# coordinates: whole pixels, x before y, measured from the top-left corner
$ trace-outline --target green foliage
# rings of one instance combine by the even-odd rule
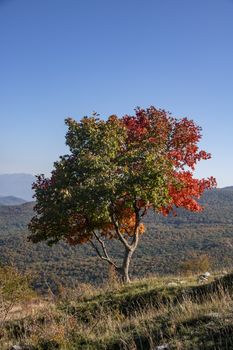
[[[24,275],[16,270],[15,268],[5,266],[7,267],[0,267],[0,291],[1,299],[6,302],[18,302],[22,300],[25,300],[27,296],[31,297],[33,293],[31,288],[30,287],[30,282],[29,277],[28,275]]]
[[[127,142],[127,133],[121,119],[111,115],[106,122],[95,117],[85,117],[79,122],[67,118],[68,131],[66,137],[66,142],[70,149],[71,154],[60,157],[59,161],[54,163],[54,169],[50,180],[39,175],[34,186],[37,202],[34,209],[36,214],[31,221],[29,227],[32,232],[30,238],[34,243],[45,239],[50,245],[62,239],[71,244],[84,243],[93,238],[93,231],[98,230],[105,233],[105,229],[113,225],[112,214],[116,215],[118,207],[135,209],[136,202],[139,198],[144,203],[150,203],[156,210],[167,204],[169,198],[168,194],[167,183],[171,166],[170,162],[165,158],[159,147],[148,142],[138,143]],[[118,200],[120,203],[117,207]]]
[[[191,273],[195,274],[209,271],[211,268],[211,263],[209,257],[206,255],[201,255],[201,256],[190,258],[189,259],[182,262],[180,266],[181,272],[186,273]]]
[[[197,201],[206,189],[210,189],[216,186],[216,180],[212,177],[205,179],[196,179],[193,172],[197,162],[211,158],[211,154],[199,149],[198,144],[201,138],[201,128],[188,118],[176,119],[164,110],[159,110],[152,106],[144,110],[137,107],[134,116],[126,116],[119,118],[113,115],[106,120],[99,119],[96,114],[92,117],[84,117],[78,122],[70,118],[65,120],[68,127],[66,138],[66,143],[70,150],[70,154],[61,156],[59,161],[55,162],[51,178],[45,178],[44,174],[37,176],[37,181],[32,185],[35,192],[36,204],[34,208],[35,214],[28,226],[31,233],[29,239],[35,243],[46,241],[50,246],[62,240],[71,245],[89,243],[101,259],[113,266],[124,282],[129,282],[129,267],[132,256],[137,248],[140,237],[145,231],[142,221],[146,213],[150,209],[165,216],[174,211],[174,207],[181,207],[194,212],[201,211],[202,207]],[[121,263],[108,254],[106,243],[110,239],[118,240],[123,246],[124,256]]]
[[[212,269],[230,269],[233,264],[232,246],[233,238],[233,189],[218,189],[206,192],[202,198],[202,204],[206,208],[203,212],[197,214],[179,210],[178,216],[169,216],[165,218],[161,215],[154,215],[150,210],[144,219],[148,234],[143,235],[141,242],[132,264],[132,277],[139,277],[152,274],[176,274],[181,272],[180,263],[195,256],[207,255],[211,258]],[[108,277],[108,270],[95,256],[90,246],[70,246],[62,242],[50,248],[43,243],[34,245],[27,241],[28,232],[27,225],[33,214],[33,202],[14,207],[0,207],[0,254],[2,264],[7,265],[11,264],[18,267],[20,271],[31,270],[34,281],[34,285],[37,289],[45,291],[50,286],[55,292],[60,284],[72,287],[80,283],[90,283],[101,284]],[[122,251],[118,243],[111,241],[108,245],[110,252],[118,258],[122,259]]]
[[[30,287],[29,276],[18,272],[15,268],[7,266],[9,267],[0,267],[0,327],[3,324],[9,315],[9,314],[16,305],[21,302],[28,302],[35,294]]]

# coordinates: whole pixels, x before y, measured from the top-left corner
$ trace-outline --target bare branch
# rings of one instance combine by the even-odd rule
[[[119,229],[117,222],[114,217],[112,213],[111,215],[111,219],[113,224],[114,224],[115,230],[119,238],[119,239],[128,250],[131,250],[132,248],[131,246],[125,238],[124,238]]]
[[[96,252],[98,256],[102,259],[102,256],[98,248],[94,243],[92,240],[89,240],[92,246]]]
[[[106,258],[107,259],[111,260],[107,252],[107,251],[104,241],[99,237],[95,231],[93,232],[96,239],[97,239],[101,246],[104,254]]]
[[[133,240],[131,245],[132,247],[133,252],[136,248],[138,244],[139,238],[139,226],[138,226],[134,235]]]
[[[101,240],[99,236],[94,232],[93,233],[94,235],[97,240],[101,245],[101,246],[104,256],[101,253],[98,247],[93,241],[94,240],[90,240],[90,242],[92,246],[96,252],[100,259],[101,258],[103,260],[108,262],[108,263],[116,268],[118,268],[117,266],[109,256],[107,252],[106,247],[103,240]]]
[[[143,216],[144,218],[144,216],[147,212],[148,208],[149,207],[145,206],[143,211],[141,215],[140,216],[140,221]]]
[[[135,199],[134,206],[135,218],[134,233],[134,237],[136,233],[136,232],[140,222],[140,217],[139,212],[140,210],[137,206],[137,202]]]

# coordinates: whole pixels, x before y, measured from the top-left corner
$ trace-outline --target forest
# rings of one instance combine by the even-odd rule
[[[204,206],[203,213],[193,213],[180,209],[175,217],[171,214],[167,217],[149,212],[144,219],[147,232],[140,240],[138,249],[132,262],[132,277],[143,277],[151,275],[166,275],[182,273],[182,262],[204,256],[208,256],[211,269],[215,270],[230,269],[233,264],[232,248],[233,242],[233,217],[232,213],[233,201],[233,187],[207,191],[202,197],[201,201]],[[91,282],[100,285],[108,275],[108,267],[103,265],[90,245],[72,247],[62,242],[52,247],[47,246],[46,243],[32,244],[27,238],[29,234],[27,226],[33,214],[34,202],[15,206],[0,206],[0,248],[1,264],[17,266],[22,271],[30,270],[36,277],[34,283],[37,289],[45,291],[49,284],[55,291],[60,284],[70,286],[85,282]],[[122,253],[117,242],[109,242],[109,249],[120,258]]]

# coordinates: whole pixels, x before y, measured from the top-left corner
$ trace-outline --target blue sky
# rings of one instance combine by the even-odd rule
[[[173,115],[179,117],[186,116],[193,119],[203,127],[203,140],[200,146],[212,153],[213,159],[198,166],[197,175],[201,177],[213,176],[217,178],[219,187],[233,185],[233,164],[232,160],[233,138],[233,0],[227,0],[38,0],[0,0],[0,173],[11,173],[20,172],[36,174],[41,173],[49,174],[54,161],[62,154],[66,153],[64,119],[68,116],[78,119],[95,111],[104,117],[114,113],[118,115],[131,114],[136,106],[146,107],[153,105],[171,111]]]

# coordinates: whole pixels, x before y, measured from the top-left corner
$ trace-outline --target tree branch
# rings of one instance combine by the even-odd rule
[[[134,234],[133,240],[131,245],[132,247],[133,252],[136,248],[138,244],[139,238],[139,228],[138,226]]]
[[[102,255],[98,247],[93,241],[94,240],[90,240],[90,242],[92,246],[96,252],[100,259],[101,258],[103,260],[108,262],[108,263],[116,268],[118,268],[117,266],[112,260],[109,256],[107,252],[107,250],[104,241],[100,239],[100,237],[95,233],[97,232],[93,232],[94,235],[97,240],[100,244],[104,255]]]
[[[94,243],[92,240],[89,240],[92,246],[96,252],[98,256],[102,259],[102,256],[98,248]]]
[[[145,217],[143,216],[147,213],[148,207],[149,206],[145,206],[143,211],[142,212],[140,216],[140,221],[142,217]]]
[[[104,254],[106,258],[106,259],[111,260],[107,252],[107,251],[104,241],[101,239],[100,238],[96,233],[95,231],[93,232],[95,237],[100,244],[102,248]]]
[[[139,238],[139,226],[141,217],[140,214],[140,210],[137,206],[137,202],[136,198],[134,204],[135,220],[134,232],[133,239],[131,245],[133,251],[135,250],[138,244]]]
[[[123,236],[120,231],[117,223],[115,219],[114,220],[114,216],[111,212],[110,216],[113,224],[114,224],[115,230],[119,238],[119,239],[128,250],[132,250],[132,248],[130,244],[128,242]]]

